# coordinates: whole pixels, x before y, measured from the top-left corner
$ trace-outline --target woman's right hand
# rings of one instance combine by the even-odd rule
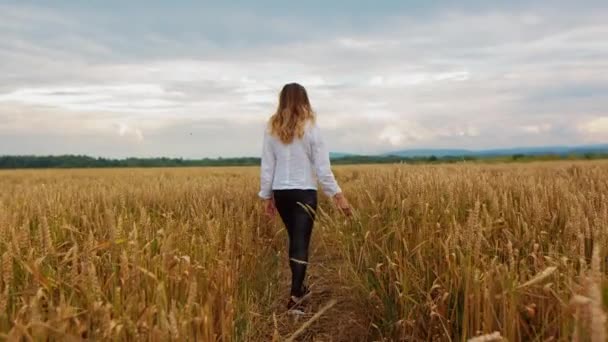
[[[344,193],[337,193],[333,198],[335,204],[346,216],[350,217],[352,214],[352,209],[348,201],[344,195],[342,194]]]

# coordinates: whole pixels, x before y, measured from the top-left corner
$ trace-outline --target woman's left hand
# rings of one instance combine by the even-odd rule
[[[265,215],[273,219],[277,212],[277,210],[273,199],[267,199],[263,201],[263,203]]]

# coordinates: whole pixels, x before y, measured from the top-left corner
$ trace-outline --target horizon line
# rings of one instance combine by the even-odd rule
[[[455,151],[472,153],[495,152],[515,150],[559,149],[603,148],[608,149],[608,143],[595,143],[597,144],[571,145],[554,145],[532,146],[520,146],[493,148],[483,148],[477,149],[450,147],[442,148],[439,147],[427,148],[422,147],[418,148],[412,148],[396,149],[391,151],[372,154],[363,154],[351,152],[346,152],[330,151],[330,158],[332,154],[344,155],[350,157],[390,157],[392,153],[398,153],[422,151]],[[59,157],[72,156],[87,157],[95,159],[111,159],[115,160],[138,159],[160,159],[164,158],[169,159],[197,160],[206,159],[216,160],[221,159],[260,158],[258,155],[245,155],[229,157],[221,156],[212,157],[208,156],[193,157],[175,156],[172,157],[159,155],[160,156],[137,156],[115,157],[97,155],[66,153],[61,153],[57,154],[0,154],[0,158],[7,157]]]

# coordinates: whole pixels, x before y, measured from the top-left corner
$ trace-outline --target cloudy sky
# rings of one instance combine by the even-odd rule
[[[262,127],[275,108],[278,91],[285,82],[297,81],[307,86],[327,143],[332,151],[371,153],[413,148],[486,148],[573,144],[608,143],[608,1],[506,1],[488,0],[466,1],[360,1],[253,1],[22,1],[0,0],[0,154],[83,154],[112,157],[139,156],[224,157],[260,154]]]

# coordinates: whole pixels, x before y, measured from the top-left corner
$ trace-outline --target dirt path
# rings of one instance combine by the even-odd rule
[[[312,291],[312,295],[308,303],[306,316],[296,318],[286,314],[285,306],[290,284],[290,273],[286,260],[282,266],[283,272],[281,280],[281,293],[286,294],[275,302],[273,310],[276,314],[276,321],[269,335],[270,339],[283,341],[291,336],[316,314],[328,304],[335,300],[335,305],[325,312],[298,337],[295,341],[365,341],[369,325],[365,317],[365,307],[352,296],[353,290],[347,282],[343,268],[344,262],[337,248],[332,248],[333,241],[326,237],[326,232],[316,226],[311,249],[310,265],[308,275],[308,283]]]

